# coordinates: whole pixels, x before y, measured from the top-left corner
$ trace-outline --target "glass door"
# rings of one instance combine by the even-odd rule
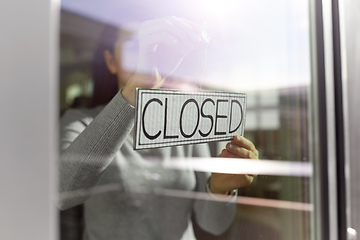
[[[61,239],[68,239],[115,239],[119,238],[136,239],[146,236],[150,239],[285,239],[301,240],[330,239],[328,232],[335,216],[329,210],[337,204],[329,200],[336,192],[329,177],[334,169],[326,146],[332,146],[329,115],[323,108],[330,107],[325,96],[326,88],[323,33],[322,8],[321,1],[267,0],[245,1],[164,1],[160,0],[142,1],[71,1],[63,0],[61,4],[60,45],[60,112],[61,118],[59,171],[61,222]],[[187,92],[210,91],[247,94],[245,133],[237,151],[248,154],[231,152],[230,140],[193,146],[183,146],[133,151],[132,108],[126,89],[140,72],[147,82],[139,87],[171,89]],[[236,184],[235,192],[214,191],[215,186],[228,186],[229,182],[241,179],[244,175],[249,182]],[[214,186],[215,173],[236,176]],[[150,61],[143,52],[145,44],[157,56]],[[152,79],[164,81],[159,85],[145,85]],[[186,168],[182,167],[175,161],[186,162]],[[155,63],[158,72],[152,72]],[[177,55],[176,64],[170,65]]]

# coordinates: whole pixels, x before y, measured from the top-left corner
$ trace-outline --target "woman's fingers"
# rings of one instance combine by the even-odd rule
[[[181,20],[191,26],[195,31],[200,32],[202,31],[202,26],[199,24],[195,23],[183,18],[178,18]]]
[[[192,24],[192,26],[185,21],[179,18],[172,16],[174,17],[170,17],[169,21],[170,21],[175,25],[185,32],[186,35],[196,44],[198,44],[201,40],[201,28],[196,28],[192,27],[196,24]]]
[[[235,136],[233,140],[226,145],[226,149],[224,149],[220,155],[221,157],[242,158],[254,159],[258,159],[259,155],[257,150],[252,142],[245,138],[240,136]],[[249,174],[249,176],[251,176],[255,177],[259,174],[254,173],[256,174]]]
[[[201,31],[195,29],[187,22],[176,17],[166,17],[164,18],[147,21],[142,24],[138,34],[139,38],[139,55],[138,59],[137,72],[142,74],[146,74],[150,76],[155,76],[156,71],[160,78],[165,78],[173,73],[186,55],[198,47],[202,44],[201,37]]]
[[[234,155],[238,158],[242,158],[257,159],[257,155],[254,152],[243,147],[238,147],[240,146],[236,145],[232,142],[231,142],[226,145],[226,150],[233,154]]]
[[[167,31],[180,39],[185,40],[184,36],[196,44],[201,41],[201,28],[193,26],[198,26],[196,24],[174,16],[169,16],[171,17],[166,17],[158,19],[147,21],[142,24],[142,29],[146,32],[150,34],[156,33],[158,31]]]
[[[178,39],[172,35],[166,32],[158,32],[158,33],[150,35],[149,35],[144,39],[142,45],[147,49],[143,49],[146,50],[155,51],[158,44],[164,44],[170,47],[177,49],[181,48],[181,51],[185,51],[186,47]]]
[[[177,64],[185,57],[189,50],[182,44],[178,41],[176,37],[166,32],[159,32],[153,35],[150,35],[143,40],[141,49],[140,49],[137,67],[137,72],[142,74],[153,75],[154,69],[155,67],[159,74],[163,77],[171,74]],[[161,44],[161,50],[157,49],[159,44]],[[147,87],[155,87],[153,86],[144,86]]]
[[[236,158],[238,158],[238,156],[228,151],[226,150],[228,149],[223,149],[219,156],[220,157]]]
[[[249,140],[244,137],[238,135],[233,138],[232,142],[241,147],[242,147],[246,148],[250,150],[254,150],[256,149],[253,143]]]
[[[238,135],[233,138],[233,139],[230,143],[232,144],[230,145],[236,146],[241,148],[245,148],[247,150],[253,152],[257,159],[259,156],[259,155],[258,151],[253,143],[249,140],[244,137]],[[235,149],[233,148],[228,148],[231,149]]]
[[[165,32],[172,35],[181,43],[188,48],[194,48],[196,44],[197,44],[201,41],[200,34],[193,30],[188,28],[190,26],[179,20],[169,19],[163,20],[157,20],[155,24],[145,27],[141,28],[139,32],[139,39],[145,39],[150,36],[155,35],[160,32]]]
[[[218,193],[222,193],[233,189],[242,187],[247,186],[252,183],[253,179],[259,175],[253,171],[249,170],[253,173],[249,174],[234,174],[212,173],[211,187]],[[231,158],[241,158],[258,159],[258,152],[252,142],[245,138],[240,136],[235,136],[233,140],[227,144],[225,150],[224,148],[218,157]]]
[[[163,44],[172,45],[177,44],[175,45],[181,46],[185,49],[189,51],[189,50],[193,49],[194,45],[186,36],[183,36],[175,35],[169,31],[162,29],[164,31],[161,31],[162,26],[156,26],[156,27],[158,31],[151,31],[151,33],[144,29],[139,31],[139,44],[140,50],[149,50],[156,51],[159,45]],[[172,38],[171,42],[167,41]]]
[[[223,149],[220,155],[219,156],[219,157],[232,158],[243,158],[245,157],[241,157],[237,154],[235,154],[231,152],[226,149]],[[246,174],[252,177],[255,177],[259,174],[255,173],[250,173],[252,174]],[[253,158],[251,159],[255,159],[257,158]]]

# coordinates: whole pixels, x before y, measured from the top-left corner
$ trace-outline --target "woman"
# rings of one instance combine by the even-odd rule
[[[205,230],[214,234],[221,234],[231,223],[235,214],[235,205],[227,202],[202,200],[189,198],[170,197],[165,195],[153,194],[156,189],[205,192],[214,199],[223,198],[230,201],[235,199],[236,189],[250,184],[255,176],[245,174],[239,175],[212,173],[210,178],[208,173],[200,173],[189,170],[180,171],[159,168],[165,161],[171,161],[172,157],[181,157],[185,162],[187,157],[210,157],[208,145],[181,146],[151,150],[134,151],[132,147],[132,130],[134,122],[135,87],[152,88],[163,87],[167,77],[173,73],[186,55],[204,43],[201,33],[201,27],[188,21],[173,16],[144,22],[139,31],[139,52],[135,72],[130,75],[121,66],[121,43],[125,37],[123,31],[119,33],[115,28],[109,26],[105,28],[101,42],[95,54],[94,76],[95,86],[92,109],[70,110],[61,119],[61,154],[59,164],[60,197],[59,202],[60,210],[84,203],[85,230],[84,239],[162,239],[191,240],[195,238],[192,228],[191,215],[195,213],[195,218],[199,226]],[[237,135],[218,156],[258,159],[258,153],[253,144],[244,138]],[[155,163],[151,161],[154,157],[159,160]]]

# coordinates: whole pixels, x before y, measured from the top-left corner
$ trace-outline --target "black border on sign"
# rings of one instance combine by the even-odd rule
[[[174,146],[196,144],[212,142],[230,140],[235,136],[229,136],[214,138],[196,139],[176,141],[156,143],[140,143],[140,137],[138,134],[139,130],[138,129],[138,120],[140,116],[139,115],[139,109],[142,109],[142,102],[140,102],[140,94],[143,100],[143,94],[165,94],[164,92],[169,95],[180,95],[211,96],[216,96],[214,97],[223,96],[236,96],[245,99],[245,106],[246,104],[246,94],[242,93],[222,92],[207,91],[193,92],[179,92],[178,90],[160,89],[144,89],[136,88],[135,99],[136,112],[135,119],[135,138],[133,144],[133,149],[136,150],[144,149],[148,149],[151,147],[145,148],[147,147],[136,148],[142,146],[153,146],[150,148],[157,148]],[[242,125],[245,125],[246,116],[244,116]],[[243,129],[242,136],[244,132],[244,126]],[[170,144],[168,145],[162,146],[165,144]],[[140,108],[138,107],[140,103]],[[246,112],[246,106],[245,109]]]
[[[134,129],[135,127],[134,131],[133,144],[133,149],[136,150],[137,150],[136,145],[137,147],[137,137],[138,129],[137,125],[138,115],[138,105],[139,101],[138,96],[139,98],[139,93],[137,93],[141,90],[138,88],[136,88],[135,95],[135,116]]]

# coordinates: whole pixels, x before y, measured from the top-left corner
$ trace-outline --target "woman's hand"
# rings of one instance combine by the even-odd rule
[[[161,87],[165,79],[175,71],[186,55],[203,44],[205,42],[202,37],[202,30],[201,26],[192,22],[172,16],[153,20],[146,21],[142,24],[138,34],[139,40],[139,54],[136,72],[130,79],[125,86],[122,93],[124,98],[131,104],[134,105],[135,99],[135,90],[137,87],[144,88],[157,88]]]
[[[246,186],[252,183],[253,179],[258,175],[256,174],[230,174],[216,173],[212,173],[209,183],[210,191],[214,193],[220,194],[224,194],[233,190],[239,188]],[[232,141],[227,144],[225,149],[223,149],[219,157],[232,158],[239,158],[258,159],[259,154],[253,143],[244,137],[239,136],[235,136]]]

